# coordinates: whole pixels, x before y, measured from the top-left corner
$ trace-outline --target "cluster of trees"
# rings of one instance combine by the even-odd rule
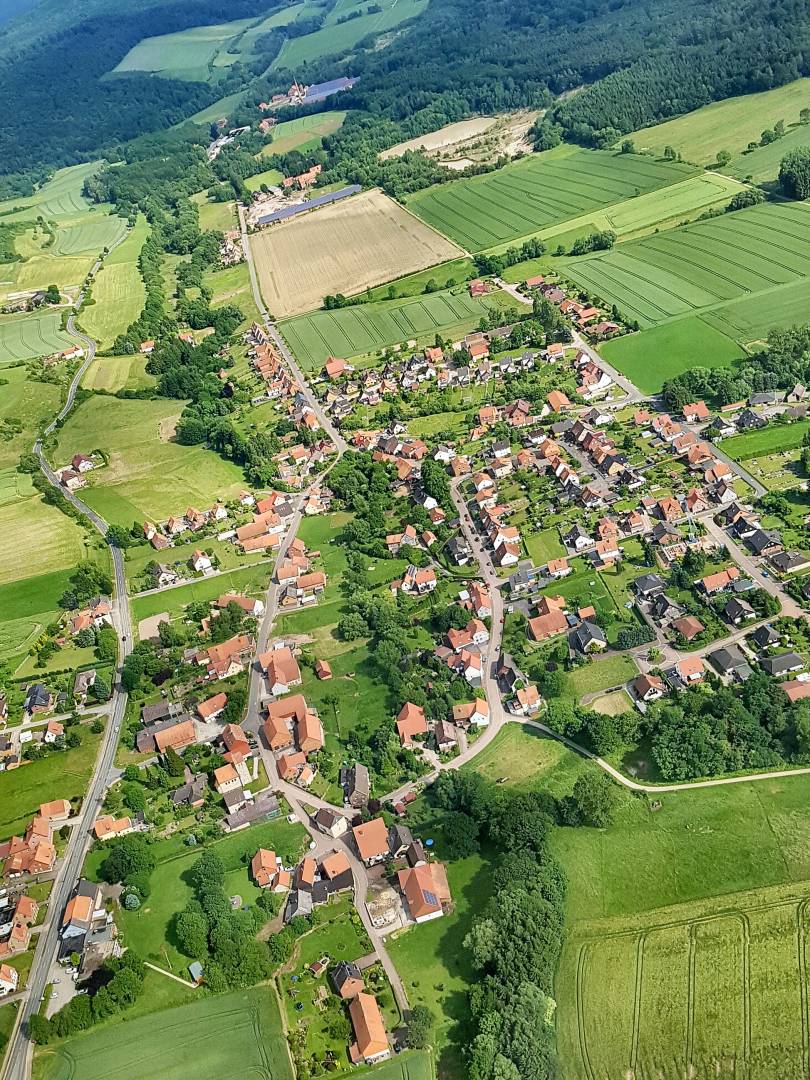
[[[250,909],[233,909],[225,892],[225,866],[217,854],[210,850],[203,853],[191,869],[190,878],[195,895],[184,910],[174,917],[174,930],[179,947],[188,956],[205,961],[205,983],[214,992],[250,986],[270,976],[273,970],[268,949],[255,939],[255,934],[267,918],[264,908],[258,904]]]
[[[779,180],[785,194],[791,198],[803,200],[810,197],[810,147],[800,146],[790,151],[781,161],[779,175]]]
[[[59,599],[58,604],[64,610],[73,610],[86,604],[92,599],[101,595],[111,596],[113,591],[113,583],[108,572],[96,563],[89,561],[85,561],[78,564],[70,577],[70,586]]]
[[[586,236],[577,238],[572,245],[570,253],[573,256],[577,256],[600,250],[608,250],[612,248],[617,238],[615,233],[611,230],[599,230],[591,233]]]
[[[102,880],[111,884],[122,884],[125,893],[134,893],[141,899],[146,899],[150,894],[150,877],[156,865],[155,857],[147,841],[141,834],[133,833],[108,842],[107,853],[98,871]]]
[[[513,246],[507,249],[503,254],[495,255],[478,254],[473,257],[478,273],[484,275],[499,275],[508,267],[522,262],[541,257],[546,251],[545,245],[538,239],[531,239],[526,241],[518,247]]]
[[[121,957],[112,957],[106,960],[93,983],[98,986],[91,994],[75,996],[49,1019],[40,1013],[34,1013],[29,1020],[28,1034],[33,1041],[41,1045],[73,1035],[130,1007],[139,997],[143,987],[146,971],[144,964],[132,950],[128,949]]]
[[[769,334],[766,347],[740,361],[734,368],[726,369],[694,368],[666,382],[662,392],[667,409],[674,412],[680,411],[685,404],[702,398],[714,401],[720,406],[744,399],[756,392],[780,389],[790,389],[797,383],[807,384],[810,374],[810,325],[798,325],[785,329],[772,329]]]

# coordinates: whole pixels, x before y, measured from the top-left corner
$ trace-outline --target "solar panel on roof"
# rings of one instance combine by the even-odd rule
[[[262,225],[290,218],[300,213],[335,202],[361,191],[361,185],[350,185],[334,192],[320,196],[293,206],[284,208],[259,218],[257,224]]]
[[[424,896],[427,903],[434,905],[438,905],[438,900],[436,896],[432,891],[424,891]]]

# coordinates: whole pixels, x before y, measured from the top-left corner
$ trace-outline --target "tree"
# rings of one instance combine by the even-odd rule
[[[600,770],[583,773],[576,781],[569,802],[575,820],[569,820],[568,824],[581,824],[598,828],[604,828],[611,824],[617,807],[618,799],[617,791],[613,783],[604,772]]]
[[[663,156],[664,160],[669,161],[676,161],[677,155],[675,149],[670,145],[665,145],[663,152]]]
[[[370,633],[369,627],[366,621],[360,613],[356,612],[348,612],[338,621],[337,628],[338,636],[343,640],[355,640],[368,637]]]
[[[429,1046],[432,1041],[433,1029],[435,1020],[432,1011],[425,1006],[417,1005],[410,1012],[407,1023],[406,1042],[409,1048],[418,1049],[423,1049]]]
[[[96,734],[100,734],[104,729],[104,725],[103,721],[99,717],[92,722],[90,727],[91,733]]]
[[[185,765],[181,757],[173,747],[168,747],[164,757],[164,766],[169,776],[177,778],[184,776],[185,772]]]
[[[135,892],[131,892],[124,895],[123,905],[127,911],[134,911],[139,909],[141,905],[140,897]]]
[[[628,138],[622,141],[620,149],[622,154],[631,154],[635,153],[635,145],[633,140]]]
[[[804,125],[810,124],[810,108],[805,107],[800,110],[799,117],[800,123]]]
[[[200,912],[187,910],[179,913],[175,920],[175,934],[179,948],[185,955],[195,958],[205,957],[208,952],[208,922],[204,914]]]
[[[799,146],[789,152],[781,161],[779,173],[779,180],[784,193],[790,198],[803,200],[810,197],[810,147],[804,146]]]
[[[50,284],[45,293],[45,302],[52,305],[61,303],[61,294],[57,284]]]
[[[479,850],[479,826],[468,814],[461,812],[449,812],[444,819],[444,830],[449,854],[452,859],[464,858],[475,853]]]
[[[133,539],[129,530],[122,526],[117,524],[111,524],[107,529],[106,538],[109,544],[119,548],[125,550],[132,546]]]
[[[130,881],[134,875],[150,875],[155,866],[155,859],[143,835],[132,834],[111,842],[109,852],[100,867],[100,875],[104,881],[113,884]]]
[[[191,882],[197,892],[209,891],[217,888],[221,889],[225,878],[225,868],[220,858],[212,851],[205,851],[191,869]]]
[[[716,163],[718,167],[725,167],[732,161],[732,154],[727,150],[719,150],[716,156]]]

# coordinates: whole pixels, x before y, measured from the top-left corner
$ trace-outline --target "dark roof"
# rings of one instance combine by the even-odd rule
[[[760,647],[765,647],[777,643],[780,639],[779,635],[770,624],[765,624],[753,631],[751,636],[753,641]]]
[[[341,961],[337,966],[332,974],[332,979],[333,983],[338,990],[350,979],[363,980],[362,973],[357,965],[352,962]]]
[[[27,710],[34,706],[46,706],[50,704],[51,696],[50,691],[42,684],[33,684],[28,688],[25,700],[25,706]]]
[[[322,195],[293,206],[283,208],[268,215],[264,215],[257,220],[257,225],[264,225],[289,218],[317,207],[333,203],[362,191],[360,185],[349,185],[334,192]]]
[[[744,664],[747,666],[746,658],[738,646],[733,644],[727,647],[720,648],[708,654],[708,658],[711,662],[723,675],[731,672],[738,667]]]
[[[162,700],[153,704],[143,706],[141,710],[141,721],[143,725],[147,726],[156,722],[172,716],[179,712],[181,707],[177,704],[166,700]]]
[[[606,644],[606,639],[604,634],[600,627],[594,623],[586,620],[581,623],[577,628],[573,630],[569,636],[569,643],[583,652],[591,642],[597,642],[601,644]]]
[[[770,674],[775,675],[783,674],[793,669],[797,670],[805,665],[803,659],[797,654],[793,652],[787,652],[762,659],[761,663],[764,670]]]
[[[653,595],[663,591],[665,587],[665,581],[657,574],[653,573],[643,575],[635,580],[634,585],[636,591],[639,595],[646,596]]]

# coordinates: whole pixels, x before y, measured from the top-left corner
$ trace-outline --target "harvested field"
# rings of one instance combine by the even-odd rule
[[[481,299],[471,299],[466,290],[462,292],[448,291],[396,301],[368,303],[332,311],[319,311],[284,322],[282,330],[292,349],[305,368],[319,367],[330,354],[347,358],[366,354],[410,340],[432,343],[437,332],[449,337],[461,336],[477,325],[490,307],[509,297],[502,293],[495,293]]]
[[[650,326],[693,311],[712,308],[739,297],[751,298],[768,290],[807,279],[810,268],[810,207],[800,202],[761,205],[624,244],[608,252],[562,263],[563,273],[596,297],[616,306],[629,318],[637,320],[641,326]],[[802,321],[802,312],[796,311],[794,321]]]
[[[486,132],[496,123],[496,119],[492,117],[480,117],[462,121],[447,125],[436,131],[398,144],[383,151],[379,156],[383,159],[388,159],[400,156],[410,150],[422,149],[427,152],[444,149]]]
[[[430,224],[470,251],[478,251],[531,235],[558,223],[580,216],[589,210],[609,206],[638,195],[674,184],[694,174],[693,167],[677,163],[664,163],[636,155],[623,155],[608,151],[581,150],[566,146],[541,154],[534,154],[494,172],[432,187],[416,193],[407,199],[407,206]]]
[[[423,224],[379,191],[372,190],[260,231],[250,238],[263,298],[268,308],[276,317],[287,317],[317,308],[325,295],[339,292],[349,295],[386,281],[456,257],[461,253],[457,247]]]

